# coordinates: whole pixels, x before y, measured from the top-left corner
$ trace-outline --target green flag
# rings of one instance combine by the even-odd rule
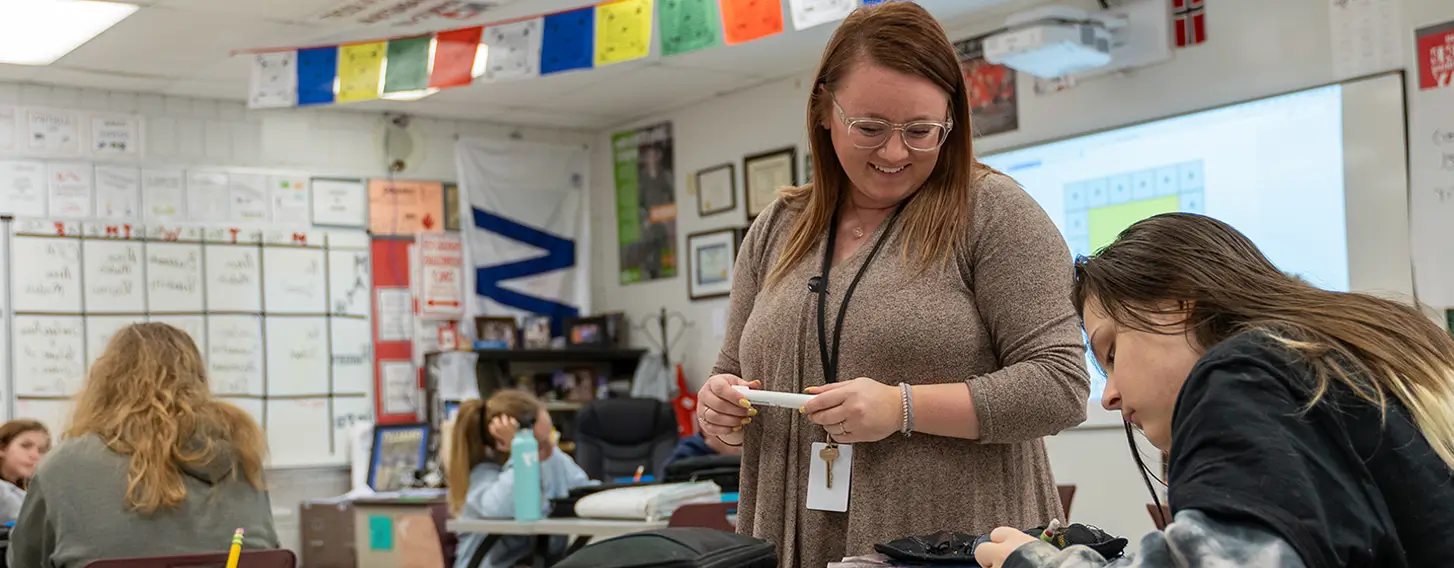
[[[432,34],[388,41],[386,60],[386,68],[383,93],[418,91],[427,89],[429,76],[429,58],[430,46],[433,39]]]
[[[717,0],[659,0],[657,8],[662,51],[662,55],[669,56],[719,46],[722,41],[721,23]]]

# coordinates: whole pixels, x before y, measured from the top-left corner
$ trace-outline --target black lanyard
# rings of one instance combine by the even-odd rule
[[[845,313],[850,299],[857,285],[886,239],[895,221],[904,207],[902,202],[884,223],[883,229],[871,250],[845,292],[836,318],[831,353],[826,339],[826,312],[825,301],[833,258],[835,254],[838,212],[832,216],[820,275],[810,281],[810,289],[818,295],[817,303],[818,333],[821,360],[826,383],[838,381],[839,349]],[[813,280],[817,281],[815,287]]]

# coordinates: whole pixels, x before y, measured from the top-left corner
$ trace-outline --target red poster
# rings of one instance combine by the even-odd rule
[[[1418,29],[1416,33],[1418,76],[1419,89],[1424,90],[1454,85],[1454,21]]]

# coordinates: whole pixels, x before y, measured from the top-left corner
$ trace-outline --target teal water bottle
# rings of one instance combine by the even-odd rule
[[[520,428],[512,439],[510,460],[514,474],[514,520],[524,522],[539,521],[542,512],[541,475],[539,457],[539,446],[533,431],[533,421],[521,421]]]

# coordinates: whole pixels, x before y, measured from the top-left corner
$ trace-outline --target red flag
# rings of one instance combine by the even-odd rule
[[[676,382],[679,392],[677,397],[672,401],[678,425],[679,437],[695,435],[697,425],[695,413],[697,404],[697,395],[688,389],[681,364],[676,364]]]
[[[436,35],[435,57],[429,84],[430,88],[444,88],[468,85],[474,81],[472,73],[482,34],[482,26],[441,32]]]
[[[1204,0],[1172,0],[1173,23],[1177,48],[1200,44],[1206,40]]]

